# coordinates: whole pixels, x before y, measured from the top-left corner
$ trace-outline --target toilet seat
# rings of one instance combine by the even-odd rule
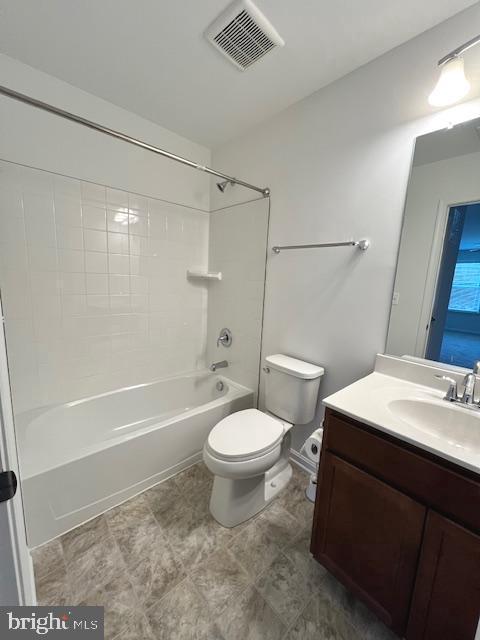
[[[256,409],[246,409],[230,415],[223,419],[211,430],[206,443],[211,454],[219,459],[232,462],[252,459],[263,456],[278,447],[284,437],[284,426],[281,421]]]

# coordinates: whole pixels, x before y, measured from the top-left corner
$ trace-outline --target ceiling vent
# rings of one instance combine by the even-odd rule
[[[214,46],[238,68],[243,71],[275,48],[284,46],[284,42],[275,29],[259,9],[249,0],[237,0],[226,9],[210,26],[205,33],[206,38]]]

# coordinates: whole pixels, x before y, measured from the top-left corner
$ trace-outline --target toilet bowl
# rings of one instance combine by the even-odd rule
[[[289,458],[291,424],[255,409],[247,409],[230,415],[218,423],[212,430],[204,446],[203,455],[205,464],[215,476],[210,503],[210,510],[214,518],[225,527],[233,527],[250,518],[261,510],[286,486],[292,474]]]
[[[268,505],[288,483],[292,474],[289,458],[291,436],[290,431],[296,418],[308,422],[313,418],[320,380],[324,369],[280,354],[267,357],[266,404],[267,411],[263,412],[256,409],[248,409],[229,415],[214,426],[209,435],[203,449],[203,458],[207,467],[215,475],[209,509],[214,517],[222,526],[233,527],[249,519]]]

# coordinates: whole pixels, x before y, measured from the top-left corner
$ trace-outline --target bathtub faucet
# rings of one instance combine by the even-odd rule
[[[220,368],[224,368],[228,367],[228,362],[225,360],[214,363],[212,363],[209,368],[211,370],[210,371],[214,372],[218,369]]]

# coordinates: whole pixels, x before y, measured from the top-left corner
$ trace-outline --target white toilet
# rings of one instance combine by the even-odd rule
[[[214,518],[224,527],[233,527],[247,520],[263,509],[287,484],[293,473],[289,462],[290,440],[290,430],[294,424],[304,424],[310,422],[314,416],[321,377],[324,373],[324,368],[281,354],[266,357],[265,398],[266,413],[255,409],[242,410],[224,418],[212,429],[204,446],[203,455],[205,464],[215,476],[210,503],[210,510]]]

